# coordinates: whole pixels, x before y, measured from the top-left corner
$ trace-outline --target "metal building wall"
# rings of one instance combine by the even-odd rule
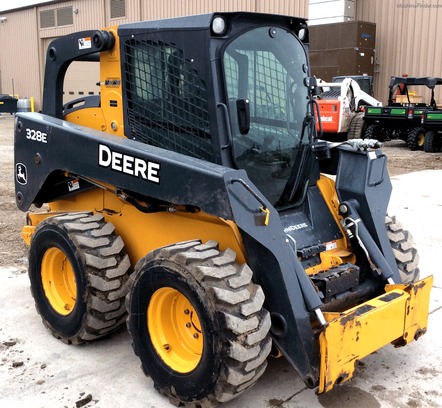
[[[32,9],[25,10],[8,13],[1,15],[7,19],[0,24],[0,70],[1,74],[0,93],[7,94],[17,94],[21,98],[40,94],[40,73],[41,67],[39,63],[39,41],[36,35],[37,31],[37,25],[35,14]]]
[[[256,0],[256,11],[260,12],[289,15],[299,17],[308,18],[308,0],[280,0],[276,1],[262,0]]]
[[[50,3],[2,13],[8,19],[0,25],[0,40],[2,45],[0,49],[0,92],[10,94],[14,92],[21,97],[34,96],[37,110],[41,108],[41,96],[43,89],[44,66],[47,47],[53,39],[77,31],[100,28],[129,22],[219,11],[251,11],[308,17],[308,0],[280,0],[276,1],[262,0],[126,0],[126,17],[111,19],[110,0],[58,0]],[[97,67],[79,64],[68,71],[65,82],[68,86],[65,101],[99,91],[95,85],[98,71]],[[40,28],[40,12],[64,7],[73,7],[73,24],[59,27]],[[15,85],[13,90],[12,79]]]
[[[186,1],[166,0],[150,0],[149,2],[142,2],[141,20],[144,20],[168,18],[177,16],[181,16],[205,13],[213,11],[231,11],[235,10],[248,11],[254,11],[256,0],[190,0]]]
[[[49,10],[55,10],[66,7],[72,7],[73,11],[73,24],[61,27],[47,28],[41,28],[39,23],[38,33],[41,40],[40,55],[40,62],[42,69],[41,83],[43,84],[44,63],[47,49],[52,40],[59,37],[73,32],[78,31],[100,28],[105,26],[107,21],[105,13],[107,9],[104,7],[105,3],[101,0],[79,0],[75,1],[68,1],[36,7],[36,13],[37,19],[40,23],[40,13]],[[99,64],[91,62],[74,62],[69,68],[66,74],[64,84],[64,103],[89,95],[99,94],[99,88],[96,84],[99,80]],[[36,104],[37,108],[41,108],[41,98],[40,94],[36,98]]]
[[[442,76],[442,2],[438,0],[388,0],[357,0],[356,13],[356,20],[376,22],[376,49],[374,87],[375,97],[386,103],[388,96],[388,85],[391,76],[400,76],[405,73],[411,76]],[[436,100],[438,104],[442,104],[442,91],[437,89]]]
[[[97,2],[97,12],[104,12],[102,11],[104,8],[105,12],[106,21],[105,26],[116,25],[123,24],[123,23],[139,21],[141,20],[141,10],[142,4],[151,2],[151,0],[146,1],[138,0],[125,0],[126,10],[126,16],[121,18],[117,18],[111,19],[110,8],[110,0],[92,0]]]
[[[141,19],[157,19],[219,11],[219,12],[232,11],[247,11],[269,13],[293,15],[299,17],[307,17],[308,11],[308,0],[280,0],[276,1],[262,0],[189,0],[185,1],[169,0],[151,0],[147,1],[141,1]]]

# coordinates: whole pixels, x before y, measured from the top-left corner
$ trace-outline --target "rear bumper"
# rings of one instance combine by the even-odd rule
[[[407,285],[386,285],[384,294],[342,313],[323,313],[329,325],[320,335],[320,376],[318,393],[328,392],[336,385],[352,378],[358,360],[391,343],[396,347],[402,346],[418,338],[426,332],[428,319],[430,293],[434,278],[430,276],[413,284]]]

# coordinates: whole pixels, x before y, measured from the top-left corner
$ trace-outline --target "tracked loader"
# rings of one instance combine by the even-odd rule
[[[21,235],[29,246],[29,275],[36,308],[49,332],[64,342],[75,344],[92,341],[115,331],[125,321],[144,372],[151,377],[157,390],[176,404],[207,407],[230,400],[253,386],[265,370],[268,356],[285,356],[308,387],[322,393],[353,377],[357,361],[386,345],[404,346],[426,332],[432,276],[419,281],[418,256],[410,235],[394,218],[386,215],[391,189],[385,158],[377,141],[358,139],[336,146],[317,138],[315,126],[315,82],[309,77],[308,26],[303,18],[238,12],[209,14],[130,24],[73,34],[54,40],[47,49],[42,113],[17,113],[15,128],[15,178],[17,207],[29,214]],[[89,96],[63,104],[63,79],[71,62],[100,60],[99,96]]]

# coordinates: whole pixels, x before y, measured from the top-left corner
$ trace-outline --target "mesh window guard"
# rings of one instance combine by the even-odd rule
[[[185,59],[182,51],[169,44],[131,39],[125,43],[126,84],[128,103],[128,119],[132,138],[156,146],[213,162],[214,158],[210,134],[207,93],[204,82],[199,78],[198,73],[192,66],[191,62]]]
[[[287,125],[286,120],[294,120],[291,117],[287,118],[287,114],[291,111],[288,106],[287,94],[294,89],[287,89],[287,73],[281,64],[277,61],[272,53],[264,51],[241,51],[235,53],[241,56],[242,59],[247,60],[247,86],[245,90],[245,94],[241,95],[241,84],[238,63],[229,55],[225,55],[224,62],[225,75],[228,94],[230,99],[234,99],[248,97],[250,105],[251,120],[260,122],[261,124],[270,123],[275,126],[275,120],[281,120],[280,124],[283,128]]]
[[[300,130],[305,113],[306,96],[305,89],[301,87],[297,78],[292,78],[284,67],[272,52],[266,51],[235,50],[234,57],[226,53],[224,57],[224,69],[228,96],[230,101],[234,101],[238,98],[247,98],[250,104],[251,128],[250,134],[257,138],[259,133],[270,135],[276,132],[283,133],[290,137],[288,130],[293,133]],[[230,104],[230,114],[234,133],[238,133],[235,115],[235,105]],[[286,139],[287,143],[291,145],[293,140]],[[241,65],[243,69],[243,76],[241,79]]]

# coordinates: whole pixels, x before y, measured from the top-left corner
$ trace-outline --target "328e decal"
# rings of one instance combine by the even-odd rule
[[[47,143],[47,133],[42,132],[39,130],[32,129],[28,128],[26,128],[26,137],[27,139],[43,143]]]

